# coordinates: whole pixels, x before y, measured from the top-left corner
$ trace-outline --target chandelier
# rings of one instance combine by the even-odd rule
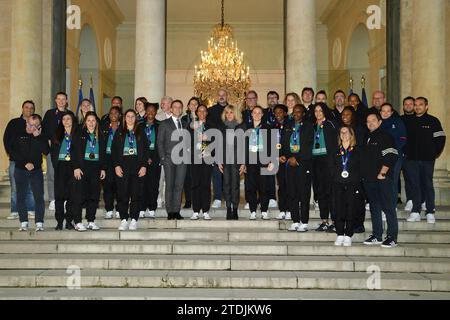
[[[246,93],[249,89],[251,83],[249,74],[251,69],[244,64],[244,53],[238,49],[237,42],[233,40],[233,31],[230,25],[224,23],[224,0],[222,0],[222,18],[221,23],[217,24],[212,31],[210,40],[208,42],[208,49],[205,51],[201,51],[201,65],[195,66],[194,79],[194,91],[196,96],[210,105],[214,103],[220,89],[226,89],[228,93],[228,103],[235,104],[241,103]]]

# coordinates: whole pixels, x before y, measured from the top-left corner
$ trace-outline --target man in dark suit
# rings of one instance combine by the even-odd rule
[[[180,214],[181,207],[182,193],[186,171],[186,161],[183,159],[189,159],[189,155],[185,154],[189,146],[188,131],[186,129],[187,125],[181,121],[181,117],[183,110],[183,103],[179,100],[174,100],[171,105],[172,116],[160,123],[157,140],[157,144],[159,156],[164,168],[165,176],[165,201],[167,214],[169,220],[179,220],[184,219]],[[179,165],[172,156],[172,152],[175,147],[179,148],[180,139],[172,140],[172,135],[174,131],[178,131],[179,135],[182,140],[183,146],[182,154],[183,160]]]

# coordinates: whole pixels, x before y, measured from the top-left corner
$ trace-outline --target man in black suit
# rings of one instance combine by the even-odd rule
[[[186,171],[186,160],[190,158],[187,152],[189,145],[188,132],[186,123],[181,122],[181,117],[183,110],[183,103],[179,100],[174,100],[171,105],[172,116],[160,123],[157,141],[157,145],[159,156],[164,168],[165,176],[165,204],[169,220],[180,220],[184,219],[180,214],[181,207],[182,193]],[[172,156],[172,151],[177,147],[182,138],[183,148],[181,155],[184,160],[179,164]],[[172,135],[176,130],[179,135],[180,139],[172,140]]]

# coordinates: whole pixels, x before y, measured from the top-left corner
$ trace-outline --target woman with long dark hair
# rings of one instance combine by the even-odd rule
[[[145,123],[146,119],[145,120],[146,116],[145,104],[148,102],[146,98],[144,97],[140,97],[135,100],[134,112],[135,110],[136,114],[136,115],[138,123],[143,124],[141,123]]]
[[[114,138],[112,146],[112,159],[115,170],[119,201],[118,206],[120,214],[121,222],[118,230],[137,230],[137,223],[139,219],[139,213],[142,206],[142,202],[144,179],[147,172],[148,154],[148,143],[139,125],[136,112],[131,109],[125,111],[122,128]],[[128,220],[131,216],[131,221],[128,226]]]
[[[55,218],[57,223],[56,230],[62,230],[64,220],[66,220],[66,229],[70,230],[74,230],[73,221],[72,203],[70,197],[73,181],[73,169],[72,165],[73,149],[73,140],[77,127],[77,122],[73,113],[63,113],[55,135],[52,141],[51,148],[51,158],[54,165],[55,173],[54,187],[55,199]]]
[[[73,202],[73,214],[76,231],[94,230],[95,231],[101,229],[95,224],[96,212],[98,207],[100,196],[100,181],[105,179],[104,161],[105,147],[104,140],[99,128],[99,120],[95,112],[86,112],[84,124],[81,130],[75,135],[73,143],[73,174],[75,179],[73,185],[73,191],[71,195]],[[87,227],[82,222],[82,215],[83,203],[86,207],[86,211]]]

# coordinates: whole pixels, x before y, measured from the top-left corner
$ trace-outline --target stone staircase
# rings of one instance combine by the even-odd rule
[[[334,246],[335,235],[310,231],[304,234],[288,232],[289,223],[282,221],[248,221],[249,212],[241,209],[239,221],[226,221],[224,209],[212,212],[213,221],[167,221],[162,211],[156,214],[161,218],[140,220],[138,231],[117,231],[119,220],[104,220],[102,210],[98,211],[98,225],[103,229],[95,232],[54,231],[53,212],[46,212],[46,232],[18,232],[18,220],[6,220],[10,210],[3,205],[0,209],[0,299],[220,299],[438,299],[450,299],[450,208],[439,208],[436,224],[430,225],[425,222],[409,223],[405,221],[406,213],[399,211],[399,247],[392,249],[364,246],[361,242],[369,235],[371,228],[370,217],[367,213],[366,234],[354,235],[354,246],[347,248]],[[72,274],[76,268],[80,269],[80,290],[72,290],[66,286],[77,284]],[[311,210],[310,228],[315,227],[320,222],[318,213]],[[188,218],[192,211],[187,210],[181,213]],[[278,212],[274,209],[270,215],[276,216]]]

